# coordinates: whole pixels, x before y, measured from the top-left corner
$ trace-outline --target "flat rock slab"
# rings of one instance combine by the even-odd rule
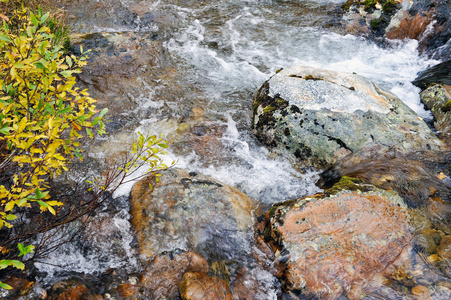
[[[253,130],[259,140],[269,147],[281,153],[290,153],[309,166],[323,167],[332,164],[345,156],[359,151],[364,148],[380,147],[384,148],[393,147],[404,153],[413,150],[437,150],[444,145],[417,115],[395,95],[373,82],[359,75],[330,71],[313,67],[295,66],[282,70],[265,82],[256,95],[254,101]]]

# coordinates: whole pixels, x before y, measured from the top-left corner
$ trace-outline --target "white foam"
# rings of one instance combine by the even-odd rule
[[[98,229],[106,231],[119,232],[121,237],[112,239],[106,232],[97,232],[95,226],[91,226],[89,230],[94,231],[87,235],[95,239],[87,238],[87,242],[93,246],[85,247],[81,246],[74,242],[66,243],[56,249],[48,258],[40,259],[35,264],[39,271],[45,273],[47,278],[53,278],[56,273],[64,271],[64,273],[74,272],[88,274],[99,274],[111,268],[124,268],[131,270],[138,268],[137,253],[131,246],[133,235],[129,221],[130,216],[127,210],[123,209],[113,216],[111,224],[112,228],[104,228]],[[53,242],[58,243],[61,237],[58,234],[53,237]],[[102,213],[95,218],[112,217]],[[78,223],[74,223],[72,230],[77,230]],[[48,237],[52,235],[54,231],[47,233]],[[64,236],[67,237],[66,231]]]

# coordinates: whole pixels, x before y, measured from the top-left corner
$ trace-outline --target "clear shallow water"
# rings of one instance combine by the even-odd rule
[[[106,9],[97,11],[93,16],[92,5],[99,5],[94,1],[86,1],[87,5],[70,8],[73,15],[73,31],[86,33],[130,31],[155,33],[170,59],[170,65],[176,74],[177,84],[169,80],[140,77],[144,87],[138,94],[131,95],[138,104],[134,110],[121,112],[136,118],[136,125],[125,129],[131,132],[136,131],[166,134],[173,144],[178,146],[171,149],[168,161],[177,160],[177,166],[209,175],[222,182],[238,188],[267,207],[276,202],[315,193],[320,190],[314,185],[318,174],[310,170],[301,174],[290,161],[272,156],[254,137],[250,128],[252,101],[252,93],[278,69],[293,65],[315,66],[339,71],[354,72],[376,81],[396,94],[424,119],[430,117],[419,102],[418,89],[410,84],[418,72],[438,62],[418,56],[416,41],[397,41],[384,48],[361,37],[338,34],[323,27],[332,22],[331,17],[335,4],[342,1],[215,1],[143,1],[123,0],[119,2],[106,0],[98,2]],[[100,256],[98,250],[82,250],[73,245],[61,249],[57,255],[66,262],[65,270],[83,273],[94,273],[125,266],[137,267],[130,249],[131,240],[127,237],[128,227],[124,225],[124,245],[118,245],[123,251]],[[219,134],[209,136],[215,152],[204,152],[190,146],[188,133],[180,129],[181,123],[192,126],[205,125],[207,129],[218,128]],[[133,135],[113,131],[105,140],[135,139]],[[91,156],[100,158],[111,145],[102,141]],[[58,272],[50,265],[40,265],[40,269],[51,274]],[[202,108],[201,122],[192,116],[193,109]],[[127,225],[129,216],[123,212],[112,218],[120,218]],[[115,195],[126,195],[132,186],[128,184]],[[118,257],[116,253],[130,253],[123,257]],[[171,98],[162,95],[177,95]],[[135,15],[131,11],[142,11]]]

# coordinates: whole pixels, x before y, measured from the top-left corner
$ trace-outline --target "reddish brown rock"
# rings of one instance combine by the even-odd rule
[[[178,285],[184,273],[189,272],[202,272],[206,273],[208,270],[208,263],[205,259],[193,252],[185,252],[178,254],[174,253],[163,255],[159,255],[154,258],[150,265],[143,274],[141,278],[141,282],[146,289],[150,290],[151,299],[175,299],[179,296]]]
[[[68,279],[70,280],[60,282],[54,285],[49,293],[48,300],[86,300],[84,299],[92,300],[96,299],[96,295],[82,282],[77,279]]]
[[[220,278],[216,277],[211,277],[204,273],[197,272],[193,273],[192,272],[188,272],[184,274],[182,279],[179,285],[180,294],[183,300],[202,300],[206,299],[213,300],[231,300],[233,299],[228,282]]]
[[[405,11],[403,13],[398,26],[389,28],[386,33],[386,37],[390,39],[415,39],[419,40],[421,36],[426,30],[428,26],[433,20],[432,14],[428,12],[424,12],[423,14],[417,13],[416,15],[412,16],[409,12]]]
[[[407,207],[396,193],[375,189],[367,192],[353,191],[343,191],[328,197],[323,194],[308,197],[278,205],[267,214],[266,221],[265,238],[276,246],[276,255],[287,261],[283,278],[285,289],[296,290],[325,299],[335,299],[345,293],[349,299],[359,299],[363,296],[380,285],[380,276],[389,266],[410,251],[412,237],[409,231],[410,218]]]
[[[139,286],[135,284],[127,283],[126,283],[119,285],[117,288],[118,295],[122,298],[120,299],[132,298],[136,298],[140,293]]]

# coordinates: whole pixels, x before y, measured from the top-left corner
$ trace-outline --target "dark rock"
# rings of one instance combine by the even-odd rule
[[[323,172],[320,179],[317,184],[325,188],[328,188],[335,184],[343,176],[358,178],[365,182],[370,183],[384,189],[388,190],[392,189],[399,193],[409,207],[424,207],[429,201],[431,196],[438,196],[442,198],[447,202],[451,193],[449,186],[437,176],[444,172],[448,174],[449,162],[451,158],[451,154],[449,150],[435,152],[420,150],[416,152],[403,153],[395,149],[385,149],[382,147],[367,149],[363,149],[358,153],[340,160],[337,164]],[[443,208],[446,204],[436,211],[440,211],[438,219],[448,220],[451,215],[449,210]]]
[[[72,34],[71,39],[73,52],[79,54],[80,47],[92,50],[89,54],[90,62],[78,76],[77,85],[83,89],[88,88],[91,97],[97,100],[98,106],[109,108],[112,121],[106,123],[110,130],[116,130],[129,123],[136,122],[138,117],[149,113],[147,109],[135,109],[142,104],[139,96],[148,92],[149,86],[153,84],[152,79],[163,77],[174,70],[168,70],[168,59],[161,41],[155,41],[152,33],[146,32],[105,32],[89,34]],[[133,111],[134,109],[140,114],[125,114],[126,111]]]
[[[438,84],[434,84],[430,86],[420,94],[421,101],[425,104],[426,108],[430,110],[434,118],[434,128],[438,131],[437,135],[445,141],[445,142],[449,143],[451,136],[451,85]]]
[[[391,147],[403,152],[424,149],[426,144],[433,150],[441,149],[444,145],[430,130],[426,124],[408,107],[392,93],[369,80],[357,75],[330,71],[309,67],[295,66],[284,69],[265,82],[255,96],[253,116],[253,130],[259,140],[269,147],[283,154],[287,153],[286,149],[297,158],[308,165],[320,167],[329,165],[346,156],[362,149],[380,146],[382,150]]]
[[[451,86],[451,60],[446,61],[436,65],[420,73],[416,79],[412,83],[417,86],[421,88],[422,90],[426,89],[429,85],[433,83],[442,84],[446,85]]]

